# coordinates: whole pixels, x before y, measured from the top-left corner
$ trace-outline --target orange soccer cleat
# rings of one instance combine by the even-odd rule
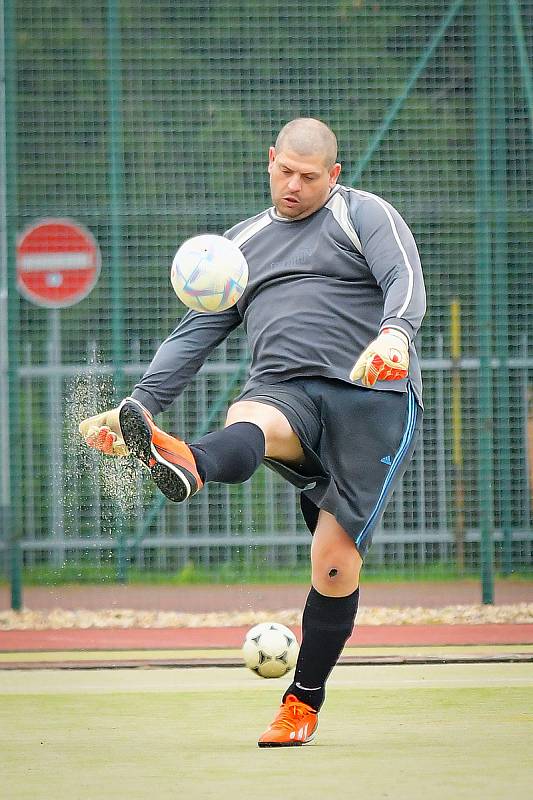
[[[129,452],[140,460],[150,470],[153,480],[161,491],[172,501],[180,502],[195,494],[204,486],[198,472],[193,454],[186,443],[164,432],[155,425],[151,415],[139,401],[129,397],[121,402],[119,409],[119,422],[122,435]]]
[[[316,711],[293,695],[288,695],[282,704],[276,717],[269,727],[258,741],[258,747],[278,747],[299,746],[311,743],[315,737],[318,724],[318,715]]]

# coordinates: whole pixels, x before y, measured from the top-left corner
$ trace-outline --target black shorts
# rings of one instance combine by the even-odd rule
[[[252,400],[274,406],[282,412],[299,438],[306,457],[305,465],[296,468],[265,457],[264,463],[301,490],[301,507],[309,531],[314,532],[320,508],[330,512],[353,539],[363,559],[370,547],[373,533],[381,518],[394,489],[403,475],[412,457],[422,422],[422,412],[409,385],[406,393],[368,389],[327,378],[295,378],[278,384],[264,385],[251,389],[239,396],[237,400]]]

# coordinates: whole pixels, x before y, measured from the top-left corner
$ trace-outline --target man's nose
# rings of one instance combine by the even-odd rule
[[[301,180],[300,176],[295,174],[296,175],[292,175],[290,180],[288,184],[288,188],[292,191],[299,191],[301,187]]]

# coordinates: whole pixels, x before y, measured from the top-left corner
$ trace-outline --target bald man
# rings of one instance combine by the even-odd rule
[[[262,462],[299,488],[302,511],[311,533],[311,588],[303,611],[302,640],[293,682],[286,691],[276,718],[258,741],[260,747],[299,746],[313,741],[327,680],[353,628],[358,605],[360,570],[387,503],[412,456],[422,419],[422,384],[414,340],[425,312],[424,282],[415,241],[403,218],[389,203],[372,193],[339,185],[336,135],[320,120],[299,117],[282,128],[267,157],[273,206],[231,228],[225,235],[240,247],[249,264],[249,281],[244,295],[233,308],[217,314],[189,312],[160,347],[146,373],[119,407],[84,421],[79,428],[88,445],[110,455],[132,454],[148,468],[157,486],[170,500],[180,503],[200,491],[207,482],[239,483],[249,479]],[[208,434],[194,443],[186,443],[158,428],[152,419],[184,391],[214,348],[242,323],[248,339],[252,361],[244,388],[228,411],[225,428]]]

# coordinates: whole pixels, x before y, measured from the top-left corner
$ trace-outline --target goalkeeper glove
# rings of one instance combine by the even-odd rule
[[[384,328],[377,337],[364,351],[359,357],[350,374],[350,379],[354,382],[360,379],[365,387],[371,387],[379,380],[395,380],[407,377],[409,364],[409,341],[407,335],[396,329]]]
[[[79,432],[88,446],[110,456],[126,456],[130,454],[125,444],[119,424],[119,409],[118,407],[83,420],[79,425]]]

